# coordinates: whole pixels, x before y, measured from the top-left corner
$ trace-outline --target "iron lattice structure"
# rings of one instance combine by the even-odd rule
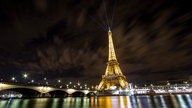
[[[111,86],[119,86],[123,88],[129,87],[128,86],[128,82],[126,81],[126,77],[123,75],[119,66],[119,64],[117,60],[114,47],[112,37],[112,33],[109,29],[108,33],[109,45],[109,52],[107,66],[106,70],[104,75],[102,75],[102,80],[99,85],[98,88],[98,90],[109,90]]]

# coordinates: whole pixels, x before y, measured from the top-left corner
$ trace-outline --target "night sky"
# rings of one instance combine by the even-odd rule
[[[148,1],[138,0],[66,0],[0,0],[0,78],[6,80],[10,81],[12,76],[15,76],[18,81],[22,79],[22,74],[27,72],[29,76],[28,80],[42,81],[45,76],[50,82],[56,82],[59,78],[63,82],[74,81],[78,81],[93,85],[99,84],[101,80],[101,75],[105,74],[106,64],[108,57],[108,47],[107,24],[110,24],[113,34],[113,39],[117,57],[120,66],[123,73],[127,78],[127,82],[148,82],[170,80],[186,80],[192,77],[192,9],[191,4],[185,1],[169,0],[152,0]]]

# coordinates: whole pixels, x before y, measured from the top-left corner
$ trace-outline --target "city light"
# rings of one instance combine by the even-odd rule
[[[62,80],[58,80],[58,83],[62,82],[60,81]]]
[[[0,82],[0,87],[2,87],[7,86],[5,84],[1,83]]]
[[[31,80],[32,84],[34,81],[35,80]]]
[[[28,78],[28,74],[26,72],[24,75],[23,73],[23,78],[26,78],[24,79]]]
[[[11,79],[12,81],[16,81],[14,80],[17,78],[13,77]]]
[[[45,80],[47,80],[46,76],[44,79]]]

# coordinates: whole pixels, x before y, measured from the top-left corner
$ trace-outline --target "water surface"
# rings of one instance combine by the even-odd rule
[[[184,95],[171,95],[163,96],[165,95],[149,96],[109,96],[89,97],[76,97],[58,98],[44,98],[24,99],[14,99],[4,100],[0,100],[0,108],[192,108],[192,95],[186,94]]]

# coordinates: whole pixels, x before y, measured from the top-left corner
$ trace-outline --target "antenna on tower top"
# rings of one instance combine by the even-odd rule
[[[111,32],[111,28],[109,26],[108,30],[109,28],[109,32]]]

